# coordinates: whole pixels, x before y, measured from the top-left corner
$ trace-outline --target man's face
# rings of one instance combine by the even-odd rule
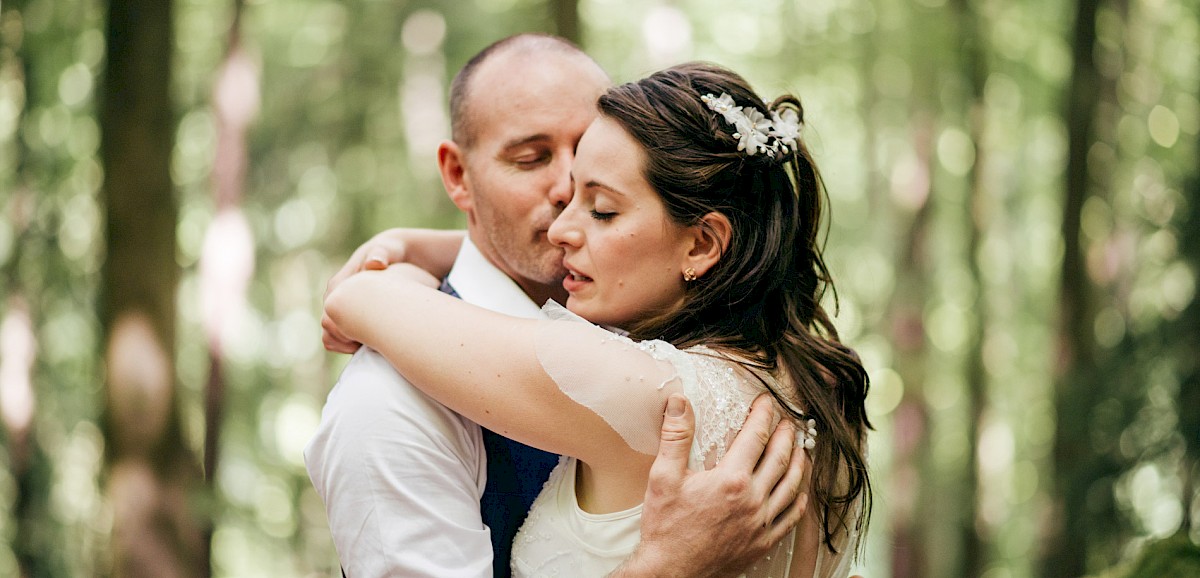
[[[561,291],[561,281],[566,273],[562,263],[562,251],[547,240],[546,231],[571,198],[570,172],[576,144],[596,115],[596,101],[609,82],[596,65],[582,56],[549,52],[536,54],[521,53],[499,54],[483,64],[472,79],[468,108],[473,124],[474,143],[464,152],[464,183],[470,191],[471,203],[468,211],[472,237],[482,253],[532,295],[544,295],[547,290]]]

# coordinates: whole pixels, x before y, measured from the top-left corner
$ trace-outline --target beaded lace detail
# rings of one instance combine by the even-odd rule
[[[742,370],[736,368],[732,362],[718,357],[704,345],[680,351],[665,343],[674,353],[670,360],[680,373],[685,394],[693,406],[697,423],[697,434],[691,450],[691,460],[694,465],[711,467],[723,458],[732,439],[741,428],[749,413],[750,404],[762,389],[747,382],[748,375]]]
[[[513,570],[515,576],[578,576],[603,575],[615,568],[636,546],[639,536],[641,506],[610,514],[588,514],[579,509],[575,491],[575,458],[563,458],[534,504],[513,545]],[[669,363],[695,413],[697,430],[689,461],[691,470],[703,470],[720,462],[748,415],[751,403],[765,388],[749,370],[703,346],[680,350],[669,343],[657,340],[636,342],[624,336],[612,334],[602,337],[629,344],[656,360]],[[794,530],[743,575],[752,578],[788,577],[796,535]],[[839,540],[839,555],[832,558],[824,547],[819,549],[815,577],[845,577],[848,572],[847,552],[854,551],[852,540]],[[586,322],[557,304],[548,303],[544,310],[550,319]],[[656,422],[645,426],[656,433],[658,426]],[[646,379],[646,387],[663,387]]]

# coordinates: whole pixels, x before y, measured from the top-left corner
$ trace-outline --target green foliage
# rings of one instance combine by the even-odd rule
[[[768,0],[759,2],[586,0],[579,2],[583,45],[619,83],[687,58],[715,60],[744,73],[766,97],[794,91],[806,105],[806,133],[829,190],[832,209],[827,255],[840,292],[840,335],[860,353],[873,379],[871,456],[879,499],[864,568],[868,576],[1035,576],[1046,525],[1057,518],[1055,472],[1069,472],[1083,460],[1055,462],[1055,377],[1059,372],[1059,287],[1064,248],[1061,227],[1068,140],[1064,96],[1071,72],[1073,2]],[[249,163],[239,204],[253,235],[255,266],[242,311],[225,334],[226,413],[215,501],[214,569],[217,575],[335,575],[337,569],[322,506],[306,478],[301,453],[344,358],[321,352],[318,337],[323,284],[355,246],[386,226],[461,226],[461,217],[441,192],[432,150],[448,132],[445,101],[448,79],[477,49],[512,32],[551,29],[553,2],[537,0],[408,1],[246,0],[239,35],[258,73],[258,109],[246,141]],[[1184,464],[1197,464],[1195,431],[1197,276],[1197,137],[1200,132],[1200,43],[1194,6],[1177,0],[1100,3],[1096,49],[1106,90],[1087,155],[1093,191],[1080,212],[1087,275],[1097,303],[1082,329],[1099,354],[1095,367],[1082,368],[1096,403],[1067,412],[1084,426],[1078,456],[1104,458],[1104,475],[1085,476],[1074,496],[1094,517],[1087,527],[1089,571],[1108,567],[1137,544],[1173,533],[1194,508]],[[88,0],[13,0],[0,3],[0,275],[0,319],[28,310],[37,353],[31,372],[35,405],[28,441],[5,432],[0,472],[0,576],[22,564],[35,576],[89,576],[105,573],[107,532],[99,420],[102,374],[95,291],[104,254],[95,89],[104,58],[103,3]],[[204,442],[203,393],[210,369],[199,265],[206,233],[218,209],[211,180],[219,131],[212,99],[216,74],[228,50],[234,2],[177,0],[173,85],[176,143],[171,166],[179,204],[176,372],[186,441],[198,455]],[[1176,537],[1146,547],[1146,565],[1171,556],[1193,565],[1196,553]],[[981,561],[969,568],[965,532],[982,545]],[[11,400],[0,382],[0,410]]]
[[[1116,568],[1097,576],[1097,578],[1188,578],[1200,575],[1200,547],[1189,538],[1186,533],[1181,532],[1169,537],[1146,544],[1135,561]]]

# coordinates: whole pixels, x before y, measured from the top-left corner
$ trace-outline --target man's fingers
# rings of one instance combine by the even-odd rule
[[[730,469],[750,472],[754,470],[769,441],[774,423],[774,409],[771,396],[767,394],[762,394],[751,404],[751,411],[742,428],[737,434],[720,465],[728,464]]]
[[[356,271],[367,270],[382,270],[393,264],[407,262],[407,246],[404,241],[395,237],[395,230],[389,230],[378,234],[359,248],[362,252],[358,260]],[[354,264],[354,258],[346,266]]]
[[[361,268],[363,257],[362,253],[363,249],[361,247],[353,254],[347,262],[338,272],[333,275],[327,283],[324,297],[327,298],[341,282],[358,272]]]
[[[695,422],[691,407],[684,396],[680,394],[672,394],[668,399],[660,434],[659,451],[650,471],[650,484],[681,479],[687,470],[687,465],[694,434]]]
[[[352,354],[360,347],[360,344],[334,338],[324,331],[322,337],[322,342],[325,349],[331,352],[337,353]]]
[[[801,522],[811,501],[808,493],[811,471],[811,461],[807,451],[800,446],[796,446],[786,475],[773,490],[768,500],[769,515],[774,516],[771,535],[772,541],[784,538],[791,529]]]
[[[351,340],[341,333],[328,315],[323,312],[321,321],[322,331],[322,343],[327,350],[337,353],[353,353],[359,348],[360,344]]]
[[[373,249],[371,253],[367,258],[363,266],[363,269],[368,270],[384,270],[390,265],[386,251],[379,249]]]
[[[378,234],[356,249],[347,261],[331,278],[327,284],[325,295],[327,297],[342,281],[356,273],[365,270],[381,270],[386,269],[388,265],[406,261],[406,245],[402,240],[395,238],[395,230],[389,230]]]
[[[772,487],[767,501],[768,515],[772,518],[777,517],[794,502],[808,489],[806,481],[811,464],[807,452],[801,447],[793,445],[790,449],[790,458],[782,475]],[[768,453],[772,449],[768,448]]]
[[[769,534],[769,543],[773,544],[785,538],[800,522],[807,511],[809,500],[808,494],[804,494],[794,501],[777,517],[773,520]]]
[[[764,495],[770,491],[785,475],[793,455],[793,449],[795,445],[795,426],[788,420],[781,420],[773,432],[753,474],[753,482]]]

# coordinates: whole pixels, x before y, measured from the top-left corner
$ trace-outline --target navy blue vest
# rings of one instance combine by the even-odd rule
[[[512,543],[532,504],[547,480],[551,471],[559,461],[559,456],[511,440],[484,428],[483,438],[487,456],[487,481],[481,503],[482,520],[490,529],[494,557],[493,566],[493,576],[507,578],[511,577],[510,564]]]
[[[510,564],[512,543],[516,533],[559,459],[557,455],[534,448],[506,438],[482,427],[483,439],[487,457],[487,481],[481,501],[482,520],[489,527],[493,552],[493,577],[498,578],[509,578],[511,574]],[[440,290],[455,297],[460,297],[444,279]]]

